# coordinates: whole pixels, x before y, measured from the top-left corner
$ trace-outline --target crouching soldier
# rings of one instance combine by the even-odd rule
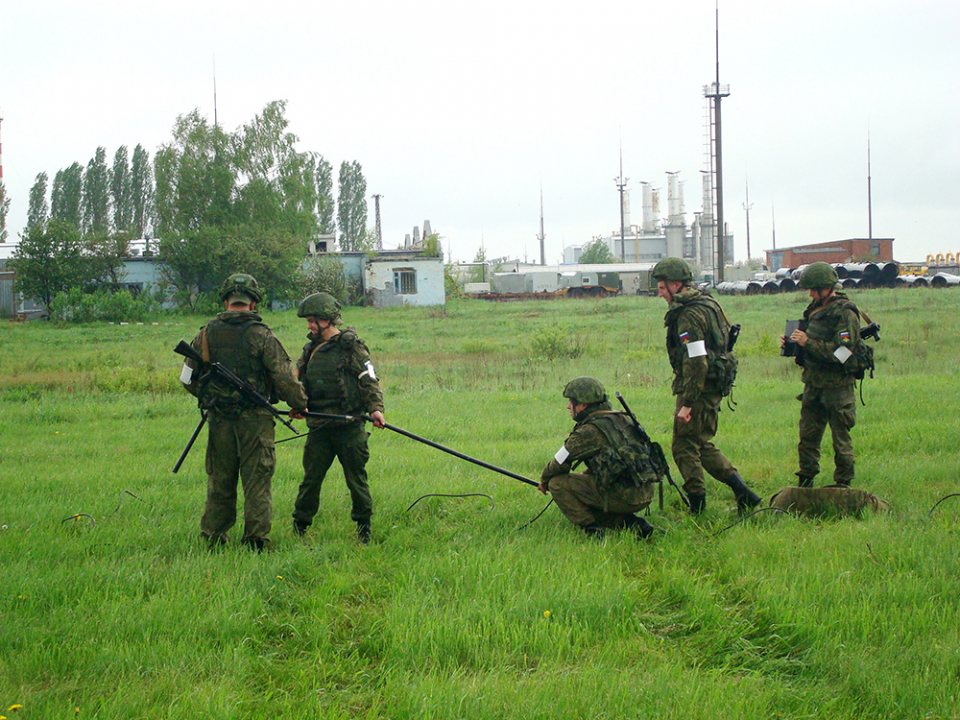
[[[649,537],[655,529],[649,522],[635,513],[648,507],[653,498],[657,477],[650,460],[650,448],[642,441],[630,416],[625,413],[612,411],[602,384],[593,377],[578,377],[567,383],[562,395],[569,400],[567,407],[576,425],[560,449],[542,472],[539,490],[545,494],[549,492],[564,515],[591,536],[602,537],[605,529],[629,528],[643,538]],[[581,462],[587,466],[584,473],[573,472]]]

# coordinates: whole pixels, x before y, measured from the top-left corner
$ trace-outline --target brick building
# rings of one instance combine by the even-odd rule
[[[871,239],[856,238],[820,243],[766,251],[766,265],[771,272],[783,268],[793,268],[819,261],[830,263],[861,262],[884,262],[893,261],[893,238],[875,238]]]

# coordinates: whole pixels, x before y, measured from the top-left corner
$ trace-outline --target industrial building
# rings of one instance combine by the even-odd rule
[[[893,261],[893,238],[875,238],[871,239],[855,238],[823,243],[819,243],[765,251],[767,268],[772,272],[785,268],[795,268],[815,262],[825,262],[831,264],[867,261],[877,263]]]
[[[679,173],[667,173],[667,217],[662,220],[660,208],[660,190],[642,181],[642,219],[639,225],[631,224],[629,191],[623,191],[623,235],[618,228],[600,239],[607,245],[616,261],[627,263],[654,263],[666,257],[682,257],[693,265],[702,268],[709,276],[714,265],[716,224],[712,208],[712,175],[707,172],[702,173],[702,211],[696,213],[693,221],[688,225],[684,208],[683,184],[678,178]],[[576,264],[586,245],[574,245],[564,248],[562,261],[566,264]],[[726,232],[724,244],[725,265],[733,264],[733,236]]]

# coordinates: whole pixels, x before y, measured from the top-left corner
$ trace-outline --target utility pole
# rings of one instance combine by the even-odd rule
[[[871,166],[870,141],[869,129],[868,132],[868,200],[868,239],[872,241],[872,187]]]
[[[626,185],[629,179],[623,177],[622,158],[622,144],[621,142],[620,153],[620,173],[619,178],[613,178],[618,188],[620,197],[620,228],[621,250],[621,262],[625,262],[625,241],[624,237],[625,233],[624,222],[624,196]]]
[[[722,152],[721,109],[722,98],[730,96],[729,85],[721,86],[720,82],[719,61],[719,11],[717,6],[716,13],[716,82],[704,87],[704,96],[712,99],[713,119],[713,137],[711,158],[716,182],[715,186],[716,196],[716,252],[717,260],[715,282],[722,282],[724,278],[725,250],[725,227],[723,211]]]
[[[772,240],[773,250],[776,250],[776,244],[775,221],[775,207],[773,203],[771,204],[772,212]]]
[[[381,221],[380,206],[380,199],[384,196],[380,194],[374,194],[373,197],[375,201],[375,218],[376,240],[376,249],[378,252],[383,250],[382,241]]]
[[[749,191],[748,180],[746,186],[746,199],[743,205],[743,207],[746,213],[746,232],[747,254],[748,263],[751,257],[750,238],[750,224],[749,217],[750,209],[754,206],[749,203]]]
[[[541,185],[540,198],[540,232],[537,237],[540,245],[540,265],[545,267],[545,237],[544,226],[543,203],[543,196],[542,187]]]

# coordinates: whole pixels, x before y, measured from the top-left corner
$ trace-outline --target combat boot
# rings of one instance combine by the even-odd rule
[[[605,535],[605,529],[599,525],[591,523],[590,525],[581,526],[585,534],[597,540],[602,540]]]
[[[741,514],[758,505],[761,503],[761,497],[749,488],[738,473],[735,473],[726,480],[726,484],[731,488],[737,501],[738,511]]]
[[[693,515],[698,515],[702,513],[706,510],[706,499],[705,494],[689,494],[688,498],[690,506],[690,513]]]
[[[303,537],[307,530],[308,526],[294,519],[293,524],[293,534],[298,537]]]
[[[357,539],[361,544],[366,545],[371,542],[371,525],[369,521],[361,521],[357,523]]]
[[[248,549],[259,554],[262,553],[266,545],[266,540],[259,538],[245,538],[242,542]]]
[[[648,539],[657,529],[645,519],[633,514],[629,514],[624,517],[624,527],[629,530],[635,533],[639,539]]]
[[[813,477],[798,476],[798,482],[797,486],[803,488],[813,488]]]

